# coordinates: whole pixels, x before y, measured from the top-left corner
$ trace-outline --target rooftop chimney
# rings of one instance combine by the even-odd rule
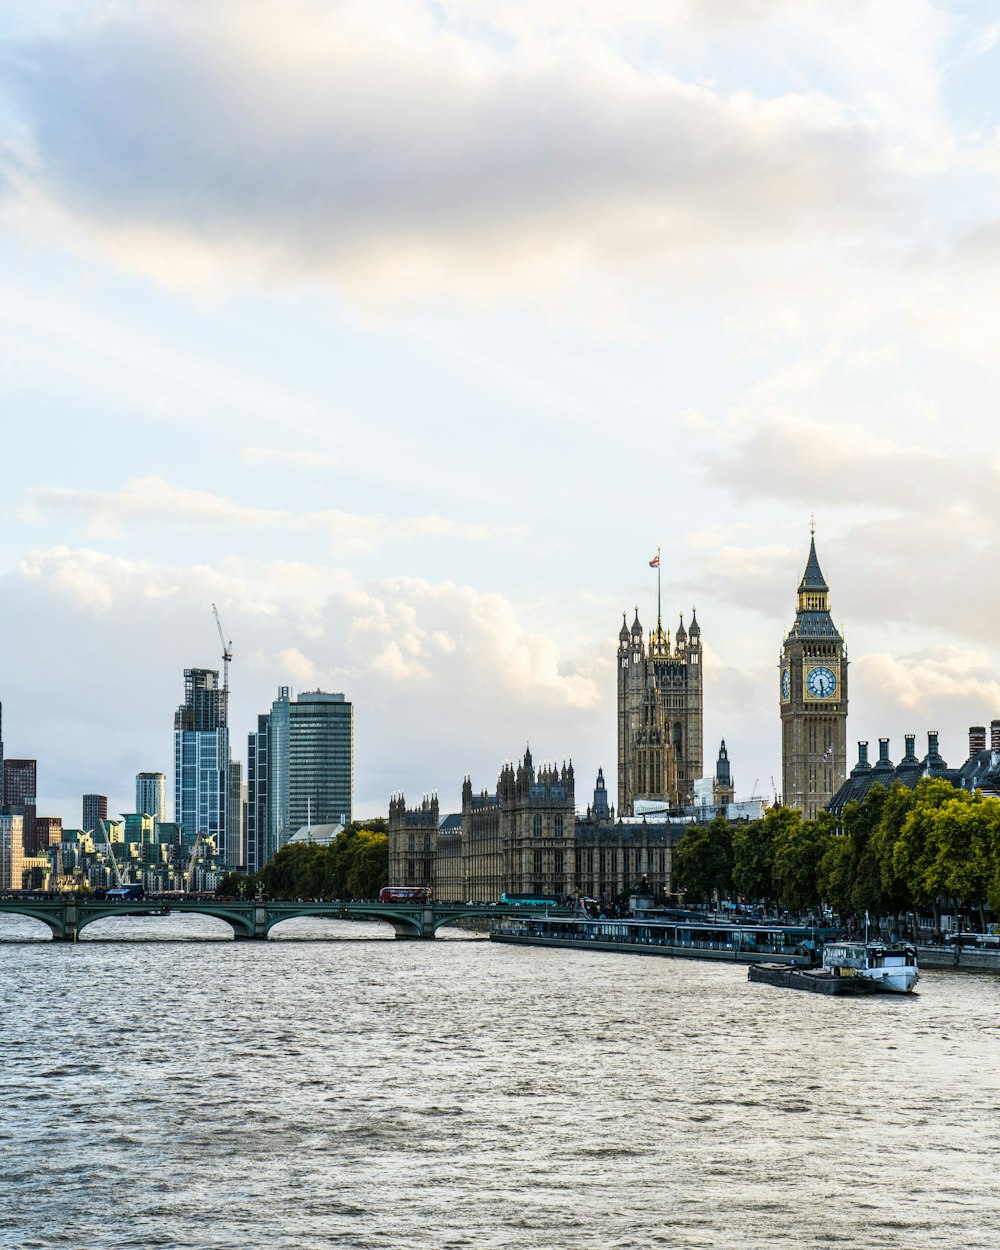
[[[974,726],[969,728],[969,752],[970,758],[980,752],[986,750],[986,730],[985,726]]]
[[[993,719],[991,722],[991,750],[995,752],[1000,751],[1000,719]]]

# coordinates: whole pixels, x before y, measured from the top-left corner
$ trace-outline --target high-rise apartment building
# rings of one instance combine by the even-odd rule
[[[353,706],[341,693],[303,692],[293,700],[288,687],[281,687],[269,713],[258,717],[258,729],[248,736],[248,761],[246,867],[251,872],[264,865],[296,831],[307,824],[347,824],[353,819]]]
[[[23,836],[24,818],[21,814],[0,813],[0,890],[22,889],[22,882],[24,847]]]
[[[175,764],[175,818],[185,841],[193,841],[199,832],[214,841],[223,863],[237,862],[239,850],[229,845],[231,827],[227,818],[230,783],[230,757],[228,727],[228,690],[219,686],[217,670],[193,668],[184,670],[185,700],[178,708],[174,720]]]
[[[88,832],[99,832],[99,822],[107,822],[108,814],[108,801],[106,795],[94,794],[84,794],[82,800],[82,829]]]
[[[36,816],[34,824],[34,846],[30,848],[25,847],[26,853],[36,854],[45,854],[50,846],[58,844],[62,838],[62,818],[51,816]]]
[[[34,835],[34,823],[37,810],[37,761],[33,759],[19,759],[3,758],[3,798],[0,806],[22,816],[22,853],[24,844],[33,845]]]
[[[248,735],[247,795],[245,821],[245,837],[243,863],[247,873],[255,873],[266,864],[271,855],[267,838],[268,814],[268,738],[271,718],[269,714],[258,715],[258,729]]]
[[[135,784],[135,812],[152,816],[156,825],[166,821],[166,778],[162,772],[141,772],[136,775]]]

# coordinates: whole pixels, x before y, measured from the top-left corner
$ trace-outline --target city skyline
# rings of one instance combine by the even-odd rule
[[[38,810],[74,824],[83,793],[107,794],[111,811],[128,811],[138,771],[172,772],[170,726],[185,667],[221,668],[213,602],[233,640],[230,729],[236,758],[277,686],[344,691],[356,709],[356,813],[385,814],[390,793],[438,786],[443,811],[458,808],[457,776],[487,777],[524,750],[615,786],[615,646],[623,610],[654,626],[657,585],[648,561],[662,548],[664,626],[696,607],[703,632],[705,762],[726,739],[739,796],[781,785],[778,661],[808,550],[809,516],[850,665],[849,764],[857,740],[939,733],[943,756],[960,764],[969,728],[1000,715],[996,621],[997,329],[998,26],[986,4],[699,3],[491,7],[487,23],[465,3],[295,6],[209,4],[189,12],[156,0],[137,9],[38,2],[0,16],[3,172],[0,182],[4,438],[0,578],[5,752],[39,762]],[[149,142],[136,146],[131,123],[141,115]]]

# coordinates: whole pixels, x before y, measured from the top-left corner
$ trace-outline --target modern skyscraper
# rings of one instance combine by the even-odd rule
[[[174,721],[175,763],[175,821],[180,826],[184,842],[193,842],[198,833],[213,839],[223,863],[236,862],[239,849],[228,846],[229,824],[227,817],[230,764],[228,725],[228,692],[219,686],[217,670],[193,668],[185,670],[185,701],[178,707]]]
[[[270,856],[267,837],[268,817],[268,739],[270,723],[270,714],[258,715],[258,729],[248,735],[247,799],[243,864],[247,872],[254,873],[266,864]]]
[[[230,759],[228,770],[228,786],[226,818],[227,822],[226,844],[229,856],[228,862],[235,867],[244,865],[244,847],[243,824],[244,802],[243,769],[242,762]]]
[[[84,794],[82,801],[82,830],[99,833],[99,821],[107,822],[108,812],[108,801],[106,796],[98,794]]]
[[[298,698],[289,704],[289,753],[288,762],[289,826],[292,833],[311,819],[312,823],[349,823],[352,818],[353,794],[353,705],[341,694],[316,691],[299,693]]]
[[[289,687],[280,687],[270,713],[258,717],[258,729],[248,736],[248,773],[246,865],[249,871],[266,863],[296,830],[308,824],[348,824],[353,818],[353,706],[342,693],[304,692],[292,700]]]
[[[806,569],[798,588],[798,602],[795,620],[784,642],[779,663],[779,697],[782,734],[782,800],[786,806],[800,809],[807,820],[813,818],[827,805],[847,775],[846,728],[848,705],[848,663],[844,641],[830,615],[829,588],[820,568],[812,535]]]
[[[0,805],[22,815],[22,853],[24,844],[33,845],[34,835],[34,822],[37,810],[37,761],[33,759],[15,759],[5,758],[3,762],[3,801]]]
[[[160,772],[141,772],[136,775],[135,784],[135,809],[137,813],[151,815],[157,825],[166,820],[166,776]]]

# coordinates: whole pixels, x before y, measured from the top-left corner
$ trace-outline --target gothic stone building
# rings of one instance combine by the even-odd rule
[[[425,798],[419,807],[408,809],[403,794],[394,795],[389,808],[389,880],[398,885],[430,885],[436,898],[446,901],[495,901],[506,891],[613,898],[627,893],[645,875],[655,891],[670,892],[672,850],[686,826],[668,821],[616,821],[600,770],[593,800],[582,818],[575,814],[575,781],[572,763],[535,768],[529,749],[517,765],[504,764],[494,793],[474,792],[469,777],[464,782],[461,814],[441,820],[437,796]]]
[[[693,802],[695,781],[703,775],[703,689],[701,632],[694,612],[689,630],[685,630],[682,616],[673,645],[668,631],[664,631],[660,616],[646,646],[637,611],[630,631],[623,616],[617,655],[618,691],[618,807],[621,815],[632,816],[636,800],[651,800],[673,809]]]
[[[784,642],[779,661],[779,700],[782,735],[782,793],[784,805],[802,810],[805,819],[812,819],[828,804],[847,774],[846,727],[848,704],[848,663],[845,644],[830,615],[829,589],[819,565],[813,535],[805,571],[799,585],[796,618]]]

